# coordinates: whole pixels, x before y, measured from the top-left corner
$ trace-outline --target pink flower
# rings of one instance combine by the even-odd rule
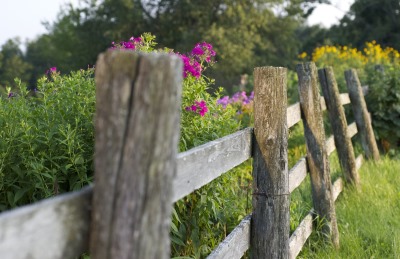
[[[50,74],[58,72],[57,71],[57,67],[52,67],[48,69],[45,73],[46,75],[50,75]]]
[[[213,49],[212,45],[206,42],[202,42],[204,43],[197,43],[192,51],[192,55],[194,55],[200,62],[204,60],[209,63],[210,61],[211,63],[211,57],[213,57],[217,54],[216,53]]]
[[[192,55],[198,55],[200,56],[204,54],[204,50],[199,46],[197,46],[192,50],[191,54],[192,52]]]
[[[203,100],[199,101],[194,101],[196,102],[192,105],[185,108],[186,111],[190,111],[199,114],[202,118],[208,112],[208,108],[206,102]]]
[[[189,74],[190,74],[195,77],[198,78],[201,76],[201,65],[195,60],[189,58],[188,56],[184,55],[180,55],[181,58],[184,64],[184,68],[183,75],[185,79]]]

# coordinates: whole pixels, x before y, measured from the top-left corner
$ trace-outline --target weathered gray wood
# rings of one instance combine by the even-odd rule
[[[223,259],[227,258],[232,259],[240,259],[249,248],[250,242],[250,229],[251,215],[247,215],[240,223],[218,246],[206,259]]]
[[[333,184],[333,198],[335,202],[336,200],[339,195],[343,190],[343,186],[344,187],[342,178],[338,178]]]
[[[339,95],[341,105],[345,105],[350,103],[350,101],[349,94],[347,93],[343,93]]]
[[[300,105],[298,102],[292,105],[287,108],[287,122],[288,128],[290,128],[296,124],[301,120],[301,114]]]
[[[251,142],[253,129],[248,128],[238,132],[210,142],[182,153],[178,154],[178,167],[177,174],[173,182],[173,200],[174,202],[193,192],[195,190],[205,185],[229,170],[242,163],[251,157]]]
[[[326,140],[327,154],[330,155],[336,148],[334,140],[334,136],[333,135],[331,136]]]
[[[304,218],[296,229],[292,234],[290,237],[289,245],[290,249],[289,258],[291,259],[295,259],[302,249],[309,236],[310,236],[313,230],[313,213],[309,212],[305,218]]]
[[[368,159],[379,160],[379,153],[372,126],[370,118],[359,79],[357,73],[355,69],[351,69],[346,71],[345,72],[346,83],[348,88],[352,106],[353,114],[354,112],[355,119],[360,136],[361,143],[366,156]]]
[[[350,124],[349,124],[347,128],[347,133],[349,137],[350,138],[351,138],[358,133],[357,127],[355,122],[354,122]]]
[[[320,96],[320,100],[321,110],[324,111],[327,109],[325,101],[323,97],[324,96]]]
[[[355,160],[353,147],[350,138],[347,133],[347,123],[343,107],[341,104],[340,100],[338,87],[335,79],[333,69],[329,66],[328,68],[320,69],[318,73],[329,116],[335,140],[335,143],[341,143],[336,146],[340,163],[345,176],[346,182],[354,184],[357,188],[359,185],[359,176],[355,167]]]
[[[286,90],[287,78],[287,68],[263,67],[254,69],[254,90],[255,94],[254,103],[254,130],[255,140],[253,146],[254,155],[253,164],[253,212],[251,228],[251,258],[287,258],[289,254],[289,231],[290,227],[289,216],[289,184],[287,154],[287,140],[288,136],[287,121],[287,94]]]
[[[306,177],[307,175],[307,165],[306,158],[304,157],[302,157],[293,167],[289,172],[289,191],[290,193],[300,185]]]
[[[95,157],[95,185],[94,189],[90,247],[91,258],[170,258],[170,243],[169,239],[172,196],[172,181],[176,171],[176,160],[179,135],[179,124],[180,96],[182,80],[182,63],[179,57],[161,53],[145,54],[122,51],[109,51],[99,56],[96,66],[96,107],[95,130],[96,134]]]
[[[356,166],[357,170],[360,168],[363,162],[363,156],[360,154],[356,159]]]
[[[0,258],[25,259],[61,259],[76,258],[88,249],[90,217],[90,208],[92,192],[92,187],[86,187],[83,190],[58,196],[54,198],[44,200],[37,203],[19,208],[6,212],[0,214]]]
[[[299,95],[303,116],[304,133],[306,141],[308,167],[310,172],[311,183],[314,208],[319,217],[325,219],[322,231],[331,239],[332,243],[335,247],[339,247],[339,235],[336,218],[334,202],[332,196],[332,189],[330,171],[329,159],[325,142],[325,134],[323,122],[323,116],[320,103],[320,97],[318,88],[317,69],[314,63],[310,62],[297,65],[296,68],[299,80]]]

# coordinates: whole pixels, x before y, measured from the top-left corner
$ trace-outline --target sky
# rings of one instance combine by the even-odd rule
[[[75,6],[79,6],[79,0],[0,0],[0,47],[9,39],[12,38],[19,37],[22,43],[34,39],[39,35],[47,32],[45,27],[42,23],[46,21],[51,23],[51,22],[55,21],[59,12],[64,5],[70,3]],[[317,24],[321,24],[325,27],[329,27],[333,24],[337,23],[346,12],[354,1],[355,0],[331,0],[332,5],[320,5],[309,18],[308,22],[310,25]]]

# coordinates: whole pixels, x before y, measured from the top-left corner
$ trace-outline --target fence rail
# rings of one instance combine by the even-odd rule
[[[62,195],[0,214],[0,258],[74,258],[85,252],[93,252],[93,246],[89,249],[89,236],[97,233],[90,234],[93,224],[93,193],[97,189],[89,186],[80,191]],[[176,176],[171,182],[171,187],[172,192],[168,206],[217,178],[224,173],[239,165],[253,156],[257,167],[267,171],[271,170],[264,161],[266,152],[273,152],[269,149],[276,140],[264,135],[265,142],[260,142],[253,128],[248,128],[243,130],[200,146],[179,154],[174,158],[176,163]],[[259,219],[255,225],[251,225],[257,212],[254,212],[243,219],[240,223],[207,258],[241,258],[251,245],[251,240],[260,238],[254,228],[260,224],[264,228],[266,219]],[[269,157],[272,164],[277,162],[277,170],[282,172],[281,178],[276,184],[287,181],[289,194],[303,182],[309,171],[308,161],[309,157],[302,157],[291,169],[287,171],[287,151],[280,150],[279,160]],[[278,251],[292,258],[296,257],[313,230],[312,226],[314,214],[319,212],[313,210],[303,220],[290,237],[279,237],[286,245],[273,248],[267,247],[272,251]],[[302,103],[296,103],[285,110],[281,128],[283,135],[287,129],[298,123],[303,119],[303,123],[308,123],[301,115]],[[274,83],[285,83],[284,70],[272,68],[268,70],[263,68],[258,72],[278,73],[264,77]],[[350,138],[371,121],[365,121],[365,115],[362,122],[356,122],[344,127],[346,137]],[[343,188],[344,182],[341,177],[331,186],[331,193],[332,201],[336,200]],[[335,149],[335,135],[324,140],[323,149],[329,156]],[[352,96],[348,94],[339,94],[338,98],[340,106],[351,103]],[[256,247],[261,258],[271,256],[271,251],[265,251],[266,247]],[[322,97],[318,97],[317,102],[321,111],[327,109],[326,100]],[[276,234],[277,228],[289,222],[277,222],[267,227]],[[268,189],[265,193],[257,189],[252,191],[264,199],[269,199]],[[361,154],[354,162],[357,171],[363,162]],[[149,59],[149,67],[154,65],[153,56],[141,56],[140,59]],[[133,112],[127,112],[128,116],[133,116],[137,110],[128,107]],[[112,76],[108,79],[112,87],[115,83]],[[261,100],[256,92],[255,102]],[[267,108],[275,104],[273,99]],[[162,253],[164,259],[170,253]],[[131,80],[137,80],[137,75],[134,75]],[[157,221],[150,224],[165,224]],[[263,240],[265,245],[272,240]],[[260,115],[256,115],[256,120],[260,119]],[[285,204],[285,213],[289,213]],[[281,159],[286,155],[286,162]],[[272,88],[267,90],[274,94]],[[345,175],[346,182],[350,179]],[[168,62],[162,57],[162,62]],[[162,165],[157,169],[162,171]],[[171,81],[178,82],[179,78]],[[107,249],[114,250],[107,245]],[[361,93],[360,84],[358,92]],[[258,174],[265,172],[259,170]],[[160,220],[165,223],[165,218]],[[310,77],[313,81],[317,79]]]

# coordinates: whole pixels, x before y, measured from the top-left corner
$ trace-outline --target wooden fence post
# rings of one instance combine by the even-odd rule
[[[287,143],[288,133],[286,117],[287,105],[287,72],[286,68],[266,67],[260,67],[254,69],[254,79],[255,93],[254,110],[255,122],[254,127],[255,139],[254,144],[253,175],[253,208],[250,243],[251,251],[251,258],[288,258],[289,254],[289,233],[290,229],[289,206],[289,197]]]
[[[359,79],[357,73],[355,69],[352,69],[345,71],[345,77],[348,90],[357,127],[358,131],[360,134],[361,143],[367,158],[370,159],[379,160],[379,153],[377,145],[371,123],[371,120],[369,115],[364,97]]]
[[[347,183],[351,183],[358,188],[359,184],[359,176],[357,171],[354,152],[351,140],[347,132],[347,121],[345,115],[343,106],[341,104],[338,87],[334,75],[333,69],[330,67],[322,69],[318,69],[318,73],[325,101],[327,107],[332,128],[336,147],[340,163]]]
[[[132,52],[109,51],[99,56],[96,66],[96,85],[95,162],[95,182],[92,207],[92,219],[90,243],[90,253],[92,258],[101,259],[122,258],[170,258],[170,215],[172,208],[172,182],[176,169],[176,157],[178,149],[180,96],[182,79],[182,65],[179,57],[163,54],[140,54]]]
[[[303,121],[307,151],[307,162],[310,172],[311,183],[314,208],[319,217],[325,221],[322,229],[323,233],[327,234],[336,248],[339,248],[339,236],[332,190],[330,171],[329,157],[327,152],[326,141],[323,122],[323,115],[320,103],[320,96],[318,88],[317,68],[314,63],[299,64],[296,68],[299,81],[299,94],[300,102],[303,114]]]

